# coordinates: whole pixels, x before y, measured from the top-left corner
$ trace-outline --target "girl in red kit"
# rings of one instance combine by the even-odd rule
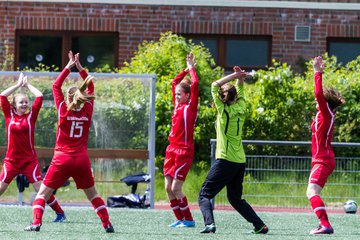
[[[38,192],[42,181],[42,177],[34,145],[34,136],[35,124],[42,105],[43,97],[42,93],[28,82],[27,77],[21,73],[17,82],[17,84],[7,89],[0,93],[1,106],[6,123],[8,147],[4,161],[4,164],[0,176],[0,196],[4,193],[15,176],[19,174],[23,174],[33,186],[36,192]],[[66,218],[64,213],[53,194],[50,194],[47,202],[52,209],[56,212],[57,216],[54,222],[63,222]],[[31,108],[29,110],[29,101],[26,95],[21,93],[14,96],[10,104],[8,97],[21,87],[27,88],[36,97]]]
[[[83,189],[87,197],[93,206],[95,211],[98,215],[106,232],[111,233],[115,231],[109,219],[108,211],[104,202],[95,189],[94,180],[91,169],[91,165],[87,151],[88,135],[92,117],[94,102],[94,85],[92,81],[93,77],[89,76],[82,67],[79,61],[79,54],[74,55],[70,50],[69,55],[69,62],[56,80],[53,85],[53,91],[56,108],[58,112],[58,125],[54,156],[39,191],[33,204],[33,223],[24,229],[26,231],[39,231],[42,224],[42,216],[44,212],[45,202],[53,191],[63,185],[68,178],[72,177],[74,180],[78,189]],[[67,90],[67,100],[66,102],[61,88],[63,83],[70,72],[70,70],[75,64],[84,82],[80,88],[72,87]]]
[[[173,223],[168,226],[170,227],[195,227],[195,222],[191,214],[186,197],[182,191],[182,187],[192,163],[194,154],[194,144],[193,137],[198,108],[198,99],[199,95],[198,88],[198,78],[194,69],[195,61],[195,56],[191,53],[186,56],[187,68],[188,69],[180,71],[182,72],[176,76],[172,83],[172,95],[174,106],[174,110],[172,116],[172,126],[169,138],[170,145],[167,146],[164,164],[165,188],[173,211],[177,220]],[[191,82],[187,79],[183,79],[189,72],[191,77]]]
[[[314,58],[313,66],[314,70],[314,76],[315,94],[317,113],[312,123],[312,168],[310,173],[307,191],[307,196],[310,202],[312,209],[319,219],[320,223],[319,227],[310,231],[310,234],[332,234],[334,231],[329,222],[324,203],[320,197],[320,193],[324,186],[328,178],[335,168],[335,162],[334,153],[331,144],[334,125],[335,115],[334,109],[346,102],[344,98],[336,91],[332,88],[323,90],[322,85],[322,73],[324,69],[324,63],[322,58],[319,56]]]

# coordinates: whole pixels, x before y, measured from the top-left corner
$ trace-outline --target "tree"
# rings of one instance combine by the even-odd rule
[[[214,124],[215,114],[215,109],[211,108],[211,102],[210,85],[212,81],[221,77],[224,71],[219,67],[213,67],[215,64],[208,49],[202,45],[195,45],[192,41],[188,41],[184,38],[170,32],[161,34],[159,41],[146,41],[141,44],[130,62],[125,62],[125,67],[120,70],[121,73],[139,73],[156,74],[156,147],[157,165],[162,168],[162,161],[166,146],[168,143],[167,138],[169,134],[171,126],[171,116],[173,110],[171,92],[171,80],[184,68],[186,68],[186,56],[189,52],[193,52],[196,57],[196,71],[199,78],[200,103],[197,121],[194,134],[195,142],[195,161],[209,161],[210,149],[209,138],[215,138]]]

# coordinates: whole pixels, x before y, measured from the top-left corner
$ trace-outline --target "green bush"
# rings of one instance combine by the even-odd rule
[[[114,71],[122,73],[156,74],[156,164],[162,170],[165,149],[168,142],[167,138],[171,127],[171,118],[173,107],[171,100],[171,80],[186,66],[185,57],[191,50],[196,57],[196,70],[199,77],[200,100],[198,117],[195,128],[195,157],[194,161],[201,170],[209,165],[210,153],[210,139],[215,137],[214,123],[216,112],[211,106],[210,83],[224,75],[224,70],[219,67],[213,67],[215,63],[208,49],[173,33],[169,32],[161,34],[159,41],[145,41],[139,46],[132,59],[121,69],[112,70],[107,66],[97,69],[101,72],[109,72]],[[246,84],[245,88],[247,107],[247,117],[244,125],[243,138],[256,140],[311,141],[311,123],[316,111],[313,90],[313,71],[310,61],[305,63],[306,68],[303,74],[294,73],[289,65],[273,60],[273,64],[266,69],[257,71],[259,80],[253,84]],[[142,106],[146,106],[146,98],[138,97],[146,94],[143,89],[132,81],[124,80],[120,87],[117,81],[96,81],[96,91],[99,96],[99,100],[111,107],[98,110],[98,117],[106,116],[106,124],[116,127],[121,122],[131,125],[124,134],[117,138],[123,138],[125,133],[131,136],[123,141],[125,147],[134,148],[146,148],[146,140],[147,132],[143,129],[137,129],[137,125],[148,109],[134,107],[133,101],[137,102]],[[332,85],[342,93],[346,100],[346,104],[337,110],[333,141],[338,142],[360,142],[359,128],[360,104],[359,106],[360,87],[358,83],[360,76],[360,57],[344,66],[338,64],[335,57],[324,56],[326,66],[323,78],[324,86]],[[40,132],[39,127],[55,132],[56,112],[53,107],[44,107],[39,116],[36,140],[38,146],[53,146],[52,139]],[[310,155],[310,147],[286,147],[250,145],[246,147],[246,154],[293,155]],[[48,82],[38,79],[30,80],[44,93],[45,99],[52,100],[52,92]],[[337,148],[335,153],[339,156],[358,156],[360,149],[353,148],[349,149]],[[13,58],[4,47],[6,58],[1,68],[11,65]],[[112,140],[117,139],[109,135],[110,147],[119,147],[120,142]],[[41,65],[34,71],[47,71],[55,69]],[[132,111],[125,111],[114,105],[119,104],[129,107]],[[103,147],[106,145],[89,141],[91,147]],[[2,90],[9,86],[3,81],[0,85]],[[5,126],[1,117],[0,128]],[[116,87],[119,91],[112,91]]]
[[[164,155],[166,146],[168,143],[167,139],[171,128],[171,117],[173,109],[171,91],[171,81],[182,69],[186,68],[186,56],[189,52],[193,52],[196,57],[196,71],[200,82],[199,86],[200,98],[198,116],[196,124],[194,136],[195,140],[195,153],[196,151],[195,161],[209,161],[210,144],[209,139],[215,137],[214,124],[215,110],[211,108],[211,102],[210,85],[212,81],[221,77],[223,71],[220,67],[213,68],[214,62],[210,54],[209,50],[202,45],[197,45],[175,34],[168,32],[161,35],[159,41],[155,41],[145,42],[139,46],[138,50],[130,62],[125,62],[125,67],[118,72],[123,73],[139,73],[156,74],[156,146],[157,166],[162,169],[163,160],[160,156]]]

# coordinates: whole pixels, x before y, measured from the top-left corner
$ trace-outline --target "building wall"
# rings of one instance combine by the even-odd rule
[[[15,30],[59,30],[82,31],[107,31],[119,33],[119,42],[118,63],[120,67],[124,61],[129,61],[137,47],[143,40],[157,40],[161,32],[170,31],[181,34],[223,34],[256,35],[272,35],[272,57],[280,61],[287,62],[296,68],[295,63],[300,58],[308,59],[326,51],[326,37],[343,37],[360,38],[360,13],[356,10],[297,9],[291,8],[260,8],[226,7],[143,5],[99,4],[83,3],[57,3],[35,2],[10,2],[0,2],[0,51],[4,49],[3,41],[6,39],[11,52],[15,52]],[[311,42],[294,42],[294,36],[295,25],[304,25],[311,26]],[[350,0],[344,0],[341,2],[355,2]]]

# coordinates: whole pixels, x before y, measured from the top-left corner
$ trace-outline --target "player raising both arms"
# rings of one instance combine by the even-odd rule
[[[310,234],[332,234],[334,231],[328,219],[328,218],[324,203],[321,198],[320,194],[328,178],[335,168],[335,162],[334,153],[331,144],[334,125],[335,115],[334,109],[339,106],[345,103],[345,100],[338,92],[331,88],[323,90],[322,85],[322,75],[324,68],[324,63],[322,58],[319,56],[314,58],[313,66],[314,72],[314,89],[317,113],[311,125],[312,133],[312,168],[310,173],[307,191],[307,196],[310,202],[312,209],[319,219],[320,223],[319,227],[310,231]]]
[[[83,189],[88,199],[99,217],[106,232],[111,233],[115,231],[109,219],[108,211],[104,202],[95,189],[95,184],[91,169],[91,165],[87,151],[88,137],[94,104],[94,85],[92,81],[93,77],[88,75],[85,70],[81,67],[79,60],[79,54],[74,55],[70,50],[69,55],[69,62],[56,80],[53,85],[53,91],[56,108],[58,112],[58,125],[54,156],[39,191],[33,204],[33,220],[32,224],[24,229],[26,231],[40,231],[45,206],[45,202],[54,190],[62,186],[68,178],[72,177],[74,180],[78,189]],[[61,88],[63,83],[70,72],[71,68],[76,65],[81,76],[84,80],[80,88],[72,87],[67,90],[67,100],[66,102]]]
[[[5,192],[13,178],[19,174],[23,174],[33,186],[36,192],[38,192],[42,181],[42,175],[40,170],[36,153],[34,146],[34,136],[35,124],[42,105],[43,97],[42,93],[36,88],[29,83],[27,77],[20,73],[17,84],[7,89],[0,93],[1,105],[5,120],[7,132],[7,139],[8,145],[3,167],[0,176],[0,196]],[[54,222],[61,222],[66,219],[64,212],[52,193],[47,200],[47,204],[56,212],[57,216]],[[21,87],[27,88],[36,97],[30,109],[29,108],[29,101],[27,95],[20,93],[15,95],[10,103],[7,98]]]
[[[200,233],[215,233],[216,229],[213,213],[213,207],[210,201],[226,186],[227,188],[227,197],[230,203],[238,212],[242,216],[249,222],[253,224],[254,228],[253,233],[267,234],[268,228],[255,212],[251,206],[242,198],[243,182],[246,165],[246,159],[242,143],[242,128],[245,120],[246,108],[244,94],[244,80],[247,74],[236,65],[233,73],[218,80],[213,82],[211,86],[211,91],[215,106],[217,110],[216,129],[216,161],[212,166],[199,192],[199,206],[204,218],[205,227]],[[228,82],[237,79],[236,86]]]
[[[193,138],[195,123],[197,117],[199,92],[198,91],[198,78],[194,68],[195,64],[195,56],[191,53],[186,56],[187,69],[178,74],[172,82],[172,98],[174,106],[174,110],[172,116],[172,126],[169,138],[170,145],[167,145],[163,171],[165,179],[165,188],[173,211],[177,220],[168,226],[172,227],[195,227],[195,222],[190,211],[186,197],[182,191],[183,184],[192,164],[194,153],[194,138]],[[190,72],[191,80],[183,79]]]

